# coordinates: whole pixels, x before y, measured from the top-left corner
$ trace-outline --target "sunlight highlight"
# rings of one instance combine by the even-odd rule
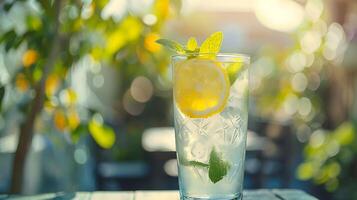
[[[257,0],[254,8],[255,14],[258,20],[265,26],[270,29],[279,31],[284,32],[290,32],[296,29],[302,22],[304,17],[304,13],[303,8],[299,4],[294,1],[290,0]]]

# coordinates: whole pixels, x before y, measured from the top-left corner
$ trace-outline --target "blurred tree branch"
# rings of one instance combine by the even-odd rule
[[[328,94],[327,103],[329,108],[331,108],[327,110],[327,128],[333,129],[337,128],[340,124],[349,119],[349,113],[352,107],[351,95],[353,99],[353,78],[347,68],[339,66],[333,65],[328,69],[329,75]],[[336,22],[342,25],[344,25],[346,21],[346,17],[349,10],[352,4],[352,2],[348,0],[340,0],[336,1],[331,1],[331,11],[332,15],[331,18],[331,22]]]
[[[42,76],[35,89],[35,96],[32,101],[30,109],[26,117],[25,122],[21,125],[18,145],[16,151],[15,155],[12,169],[12,173],[10,193],[20,193],[22,188],[24,169],[28,152],[31,146],[34,133],[34,126],[36,119],[38,115],[42,111],[45,94],[45,83],[49,74],[53,69],[56,58],[57,58],[61,48],[61,41],[59,31],[60,22],[59,21],[59,17],[63,1],[56,0],[54,4],[55,8],[55,15],[54,36],[52,42],[50,46],[50,53],[45,63]]]
[[[4,86],[0,86],[0,111],[1,113],[2,101],[5,94],[5,87]]]

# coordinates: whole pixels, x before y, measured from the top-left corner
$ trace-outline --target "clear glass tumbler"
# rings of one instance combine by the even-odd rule
[[[172,56],[175,131],[175,135],[178,164],[180,195],[181,199],[218,199],[225,200],[242,199],[243,180],[247,130],[248,110],[248,68],[250,60],[248,56],[240,54],[198,54],[176,55]]]

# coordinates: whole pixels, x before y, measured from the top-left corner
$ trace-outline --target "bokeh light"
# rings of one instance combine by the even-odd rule
[[[306,88],[308,83],[308,80],[306,76],[302,73],[298,73],[293,76],[291,81],[292,87],[295,91],[299,92],[303,92]]]
[[[304,17],[304,13],[303,9],[299,4],[294,1],[290,0],[257,0],[255,7],[255,13],[259,21],[265,26],[271,29],[286,32],[290,32],[296,29],[302,22]]]
[[[137,77],[133,80],[133,81],[130,88],[130,93],[134,100],[135,100],[141,103],[145,103],[145,102],[149,101],[153,94],[153,86],[151,82],[148,78],[141,76]]]
[[[134,99],[131,94],[130,90],[129,90],[124,94],[123,99],[123,107],[125,110],[125,111],[134,116],[140,115],[144,110],[145,106],[145,104],[139,102]]]
[[[319,20],[321,15],[322,15],[324,7],[323,2],[322,0],[308,0],[305,6],[305,8],[306,16],[311,20],[315,22]]]
[[[288,64],[289,68],[288,68],[290,72],[294,73],[299,72],[301,72],[307,64],[307,59],[304,53],[300,52],[301,51],[297,51],[292,54],[291,55],[288,59]]]
[[[301,39],[300,43],[303,51],[308,54],[313,53],[320,47],[321,43],[321,38],[322,40],[320,33],[314,30],[310,31],[308,31],[304,33]]]

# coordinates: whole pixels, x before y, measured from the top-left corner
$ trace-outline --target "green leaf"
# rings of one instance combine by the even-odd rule
[[[14,30],[10,30],[12,31],[9,31],[1,35],[0,39],[0,43],[3,43],[1,42],[6,41],[16,37],[16,32]]]
[[[9,12],[12,7],[14,4],[14,2],[7,2],[9,3],[5,3],[3,6],[4,10],[7,12]]]
[[[78,127],[71,132],[70,136],[73,142],[76,143],[78,142],[81,136],[82,135],[86,133],[88,133],[88,126],[85,124],[80,124]]]
[[[215,148],[213,148],[210,154],[209,165],[209,176],[210,180],[214,183],[216,183],[222,179],[227,173],[230,167],[229,163],[224,161],[220,158],[222,156],[216,152]]]
[[[234,62],[229,64],[226,69],[227,72],[229,77],[230,83],[233,84],[237,77],[238,77],[239,73],[242,69],[243,65],[243,62],[241,58],[238,58],[234,59]]]
[[[6,87],[2,86],[0,88],[0,111],[1,113],[2,105],[2,101],[5,94],[5,88]]]
[[[185,157],[181,156],[179,158],[179,163],[182,165],[186,166],[201,167],[209,167],[209,165],[208,164],[197,161],[188,161]]]
[[[208,168],[208,173],[210,180],[214,183],[216,183],[222,179],[227,174],[229,169],[230,169],[230,164],[227,162],[222,160],[221,158],[221,154],[220,154],[213,148],[210,154],[209,164],[204,163],[197,161],[189,161],[185,158],[182,156],[179,157],[179,164],[186,166]]]
[[[335,141],[337,141],[341,146],[343,145],[347,145],[353,143],[353,142],[355,138],[355,131],[352,123],[350,122],[344,122],[334,131],[332,135]]]
[[[185,50],[182,45],[175,41],[166,39],[160,39],[156,41],[156,42],[173,51],[179,54],[184,54],[185,52]]]
[[[220,50],[223,38],[223,33],[221,32],[215,32],[206,39],[202,44],[200,49],[200,53],[206,53],[213,54],[217,54]]]
[[[191,51],[195,51],[195,49],[196,49],[198,45],[196,39],[193,37],[189,38],[189,39],[186,46],[187,48],[187,50]]]
[[[8,52],[12,47],[16,40],[17,35],[15,34],[17,33],[12,34],[11,30],[8,35],[7,33],[5,37],[7,38],[4,38],[5,47],[5,51]]]
[[[209,167],[209,164],[204,163],[197,161],[189,161],[188,164],[189,166],[200,167]]]
[[[29,30],[32,30],[39,31],[40,27],[41,29],[42,23],[41,18],[33,15],[29,15],[26,19],[26,23],[27,25]]]
[[[115,141],[115,134],[113,130],[113,129],[98,122],[94,119],[92,119],[89,123],[88,127],[91,134],[93,138],[99,146],[100,146],[105,149],[108,149],[112,147]]]

